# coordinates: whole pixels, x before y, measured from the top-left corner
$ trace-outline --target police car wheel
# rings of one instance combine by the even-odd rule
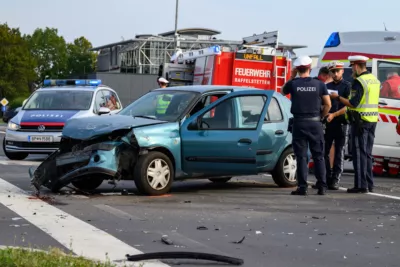
[[[28,157],[29,154],[27,153],[17,153],[7,152],[5,148],[5,138],[3,138],[3,149],[4,153],[8,159],[13,160],[23,160]]]
[[[87,179],[82,179],[71,182],[72,185],[76,188],[83,191],[91,191],[96,189],[103,183],[103,179],[99,178],[85,178]]]
[[[224,178],[210,178],[209,180],[214,183],[221,184],[226,183],[231,180],[232,177],[228,177]]]
[[[156,151],[152,151],[147,154],[140,156],[138,161],[135,167],[134,176],[134,180],[137,188],[140,193],[146,195],[156,196],[165,194],[169,192],[171,188],[174,177],[174,170],[173,165],[169,157],[163,153]]]
[[[273,172],[272,171],[272,176],[275,183],[280,187],[292,187],[297,186],[297,179],[296,170],[297,168],[295,156],[292,148],[290,147],[289,147],[282,153]]]

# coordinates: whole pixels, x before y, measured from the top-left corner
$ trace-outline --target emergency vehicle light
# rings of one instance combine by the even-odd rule
[[[48,79],[43,81],[43,86],[47,87],[50,86],[62,86],[71,85],[90,86],[97,86],[101,84],[101,80],[92,80],[78,79],[80,80],[68,79],[63,80],[55,79]]]
[[[333,32],[329,37],[324,47],[324,48],[335,47],[339,46],[340,44],[340,37],[338,32]]]

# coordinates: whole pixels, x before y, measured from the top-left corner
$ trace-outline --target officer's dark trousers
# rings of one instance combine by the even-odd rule
[[[373,163],[372,150],[374,142],[375,134],[376,127],[377,123],[363,122],[363,126],[360,132],[354,124],[351,125],[351,135],[353,164],[355,173],[354,178],[354,187],[361,189],[373,188],[373,175],[372,171]]]
[[[327,124],[325,131],[325,157],[326,173],[326,177],[327,183],[339,182],[341,175],[343,171],[345,146],[347,145],[349,125],[343,124],[333,121]],[[330,152],[333,142],[334,142],[335,151],[333,168],[331,170],[330,161]]]
[[[293,139],[292,143],[297,162],[297,172],[298,186],[301,188],[307,188],[308,164],[308,157],[307,152],[309,147],[314,162],[315,174],[317,180],[317,187],[326,187],[326,174],[324,158],[324,137],[322,125],[321,121],[309,121],[300,119],[298,120],[294,119],[293,130]]]

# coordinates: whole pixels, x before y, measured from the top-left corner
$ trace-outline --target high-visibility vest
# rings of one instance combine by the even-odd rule
[[[162,96],[158,96],[157,103],[157,105],[156,110],[157,114],[165,114],[167,108],[170,102],[171,101],[167,101],[163,100],[163,96],[165,95],[160,95]]]
[[[354,108],[347,107],[347,111],[357,111],[360,115],[362,120],[369,122],[378,122],[378,109],[380,89],[380,82],[374,75],[370,74],[364,74],[356,78],[361,84],[364,92],[360,102],[358,106]],[[351,96],[355,95],[356,91],[352,89]],[[346,112],[346,118],[348,118],[347,114]]]

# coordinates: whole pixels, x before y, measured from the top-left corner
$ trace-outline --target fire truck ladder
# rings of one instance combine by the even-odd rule
[[[275,64],[275,84],[276,90],[281,89],[286,82],[286,75],[287,67],[285,66],[276,66]],[[278,79],[283,79],[283,81],[282,86],[278,86]],[[280,76],[278,75],[279,71],[277,70],[281,69],[283,70],[282,75],[283,76]],[[275,63],[276,65],[276,62]]]

